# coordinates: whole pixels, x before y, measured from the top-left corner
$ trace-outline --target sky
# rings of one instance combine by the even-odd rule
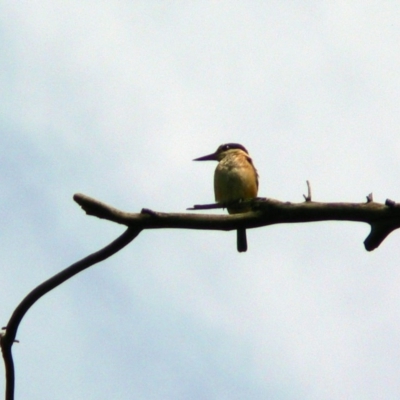
[[[400,3],[388,1],[164,1],[4,1],[0,2],[0,273],[0,321],[4,327],[15,307],[31,289],[69,265],[112,242],[125,228],[85,214],[72,199],[74,193],[83,193],[125,211],[138,212],[144,207],[163,212],[182,212],[193,205],[213,202],[213,163],[193,163],[192,159],[212,152],[222,143],[239,142],[249,150],[260,176],[260,196],[301,203],[310,180],[315,201],[364,202],[371,191],[376,202],[400,199],[400,102]],[[142,232],[131,244],[110,259],[79,274],[38,301],[22,321],[13,350],[16,367],[16,399],[166,399],[219,400],[266,399],[281,400],[398,399],[400,395],[400,297],[399,232],[392,233],[375,252],[366,252],[362,244],[369,231],[368,225],[349,222],[324,222],[301,224],[287,224],[248,230],[249,251],[236,253],[235,232],[180,230],[151,230]]]

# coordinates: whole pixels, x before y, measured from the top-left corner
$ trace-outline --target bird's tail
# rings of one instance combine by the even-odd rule
[[[246,252],[247,250],[247,244],[246,229],[238,229],[237,232],[237,248],[238,252]]]

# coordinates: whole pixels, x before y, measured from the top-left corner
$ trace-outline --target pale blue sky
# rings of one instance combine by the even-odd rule
[[[179,213],[194,204],[213,202],[212,179],[215,163],[193,163],[191,159],[212,152],[223,142],[240,142],[250,151],[260,175],[260,195],[294,202],[303,200],[307,178],[311,181],[315,201],[362,201],[372,191],[376,201],[400,200],[400,55],[400,5],[395,2],[349,1],[235,1],[39,1],[0,2],[0,170],[1,325],[5,325],[17,303],[36,285],[72,263],[112,241],[122,230],[120,226],[86,216],[71,199],[79,191],[132,213],[144,207]],[[400,297],[399,232],[395,232],[375,251],[367,254],[362,244],[370,229],[359,223],[326,223],[277,226],[248,231],[249,251],[241,255],[235,251],[235,233],[173,230],[146,231],[118,255],[77,276],[40,300],[24,318],[14,350],[17,378],[17,399],[194,399],[237,400],[258,399],[290,400],[395,399],[400,397]]]

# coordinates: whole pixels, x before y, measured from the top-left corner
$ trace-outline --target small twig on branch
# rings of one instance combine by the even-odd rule
[[[187,208],[187,210],[194,211],[200,210],[217,209],[224,209],[230,207],[234,207],[237,209],[247,209],[250,207],[248,206],[253,207],[258,201],[262,200],[266,200],[266,198],[262,198],[258,197],[256,198],[248,199],[244,200],[234,201],[226,203],[217,203],[198,205],[194,205],[193,207]]]
[[[389,207],[394,207],[396,206],[396,202],[392,200],[388,199],[386,199],[385,204],[386,205]]]
[[[157,217],[159,213],[150,209],[146,208],[144,208],[141,210],[141,214],[147,214],[153,217]]]
[[[307,185],[308,191],[307,197],[306,195],[303,195],[304,198],[306,202],[311,202],[312,200],[311,184],[310,184],[309,180],[306,181]]]
[[[186,209],[191,211],[195,210],[200,210],[217,209],[221,209],[226,208],[226,205],[222,203],[211,203],[213,204],[195,205],[192,207]]]

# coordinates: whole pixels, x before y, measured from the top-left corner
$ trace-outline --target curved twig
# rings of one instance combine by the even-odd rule
[[[12,353],[12,346],[15,340],[18,328],[26,312],[32,307],[34,303],[47,293],[64,282],[85,269],[95,264],[108,258],[120,250],[128,244],[140,233],[140,229],[129,227],[124,233],[115,240],[97,252],[93,253],[65,269],[44,282],[31,291],[20,303],[13,313],[6,327],[4,332],[0,337],[0,342],[5,366],[6,376],[6,400],[14,400],[15,375]]]

